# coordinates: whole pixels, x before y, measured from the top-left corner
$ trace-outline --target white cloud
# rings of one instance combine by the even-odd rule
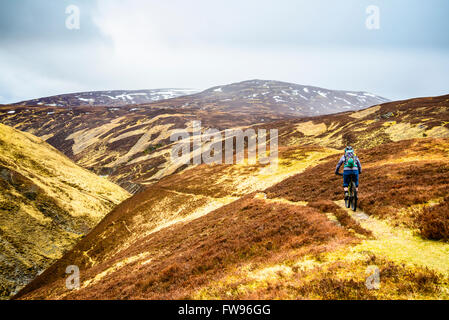
[[[363,25],[363,15],[344,24],[340,14],[350,15],[358,8],[338,6],[340,11],[329,10],[316,13],[301,1],[286,1],[281,3],[265,0],[257,1],[221,2],[200,0],[142,1],[99,0],[97,8],[89,12],[94,24],[90,26],[88,34],[96,32],[95,36],[83,38],[79,35],[72,41],[69,34],[60,31],[60,37],[33,41],[17,39],[14,43],[0,48],[0,103],[9,102],[68,92],[109,89],[135,89],[169,87],[191,87],[199,89],[254,78],[279,80],[325,87],[332,89],[365,90],[394,99],[447,93],[449,66],[449,50],[428,47],[421,50],[408,47],[374,46],[357,46],[358,43],[348,43],[339,38],[348,28],[358,24]],[[328,41],[333,36],[340,42],[337,46]],[[366,32],[362,29],[354,31],[355,35]],[[317,19],[323,14],[330,19]],[[326,7],[324,2],[317,7]]]

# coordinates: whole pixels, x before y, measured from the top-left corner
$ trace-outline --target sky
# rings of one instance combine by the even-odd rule
[[[214,86],[252,79],[276,80],[342,90],[368,91],[393,100],[424,96],[449,94],[449,0],[308,0],[126,0],[0,0],[0,104],[71,92],[122,89],[181,88],[205,89]],[[72,12],[66,13],[67,6],[79,7],[79,29],[67,28],[67,21],[74,23]],[[368,11],[374,6],[377,11]]]

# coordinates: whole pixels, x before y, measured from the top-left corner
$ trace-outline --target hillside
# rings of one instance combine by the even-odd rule
[[[0,298],[4,298],[15,292],[30,281],[75,244],[115,206],[130,195],[118,186],[87,171],[78,166],[44,141],[28,133],[23,133],[0,123],[0,266]]]
[[[36,107],[31,108],[17,107],[14,114],[3,112],[0,116],[0,122],[30,133],[40,137],[62,152],[81,166],[88,169],[117,183],[132,193],[139,191],[143,185],[152,183],[176,171],[179,167],[171,167],[169,161],[171,146],[170,135],[180,129],[191,130],[193,120],[202,120],[202,128],[216,128],[220,130],[236,127],[243,127],[262,122],[259,120],[273,121],[283,119],[282,117],[256,112],[248,115],[236,113],[208,112],[197,110],[183,110],[152,108],[142,108],[135,110],[130,107],[124,107],[117,109],[98,107],[94,108],[86,107],[75,108],[69,111],[65,108],[51,109]],[[3,111],[11,108],[4,106]]]
[[[118,206],[72,250],[20,292],[16,298],[39,299],[248,299],[256,298],[275,299],[448,299],[449,279],[447,212],[447,189],[449,185],[449,139],[425,138],[386,143],[376,147],[357,150],[365,169],[361,179],[361,211],[353,213],[341,208],[341,179],[333,174],[339,151],[322,147],[282,146],[278,172],[259,166],[201,165],[165,178]],[[66,264],[76,264],[82,269],[81,290],[70,291],[64,286]],[[380,290],[370,290],[364,285],[370,265],[380,269],[381,285]]]
[[[351,144],[355,147],[362,148],[374,147],[380,144],[408,139],[429,137],[440,138],[449,137],[449,95],[444,96],[420,98],[391,102],[375,106],[356,112],[346,112],[337,114],[284,121],[269,124],[269,127],[278,127],[280,143],[286,145],[318,145],[341,149],[347,144]],[[265,126],[255,126],[256,128]]]
[[[161,100],[168,99],[199,92],[193,89],[177,89],[170,88],[166,89],[134,90],[122,90],[100,91],[82,92],[69,94],[65,94],[35,99],[19,102],[12,105],[35,106],[60,107],[70,108],[80,106],[103,106],[118,107],[135,104],[149,103]]]

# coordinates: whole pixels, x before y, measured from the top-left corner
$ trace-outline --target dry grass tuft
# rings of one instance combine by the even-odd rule
[[[421,214],[418,215],[416,222],[420,230],[422,236],[427,239],[449,241],[449,196],[446,196],[442,202],[436,205],[424,208]]]

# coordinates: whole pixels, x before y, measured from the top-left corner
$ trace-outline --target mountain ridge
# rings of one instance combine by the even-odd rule
[[[200,91],[192,89],[172,89],[117,90],[82,92],[63,94],[17,102],[9,105],[60,107],[92,106],[121,107],[128,105],[138,105],[152,104],[159,101],[168,100],[168,104],[178,108],[184,108],[188,106],[220,102],[230,104],[229,108],[234,109],[232,105],[238,103],[240,108],[259,103],[269,105],[273,108],[281,108],[277,111],[284,114],[299,116],[307,116],[334,113],[341,111],[358,109],[389,101],[388,99],[363,91],[333,90],[315,86],[303,85],[281,81],[253,79],[234,83],[216,86]],[[182,99],[177,102],[176,98],[185,96],[194,101],[186,102]],[[202,110],[210,110],[209,107]],[[227,109],[219,108],[223,111]]]
[[[195,89],[181,88],[161,88],[157,89],[125,90],[108,90],[90,91],[69,93],[61,94],[38,98],[12,103],[9,105],[41,106],[58,107],[64,107],[68,108],[76,106],[106,106],[119,107],[129,105],[145,103],[168,99],[184,95],[190,95],[199,91]]]
[[[181,108],[198,108],[202,110],[223,111],[254,111],[254,108],[268,108],[272,112],[282,115],[300,117],[335,113],[340,111],[355,110],[386,102],[388,99],[366,92],[335,90],[312,86],[307,86],[279,81],[254,79],[213,87],[191,95],[172,99],[160,103],[168,107]]]

